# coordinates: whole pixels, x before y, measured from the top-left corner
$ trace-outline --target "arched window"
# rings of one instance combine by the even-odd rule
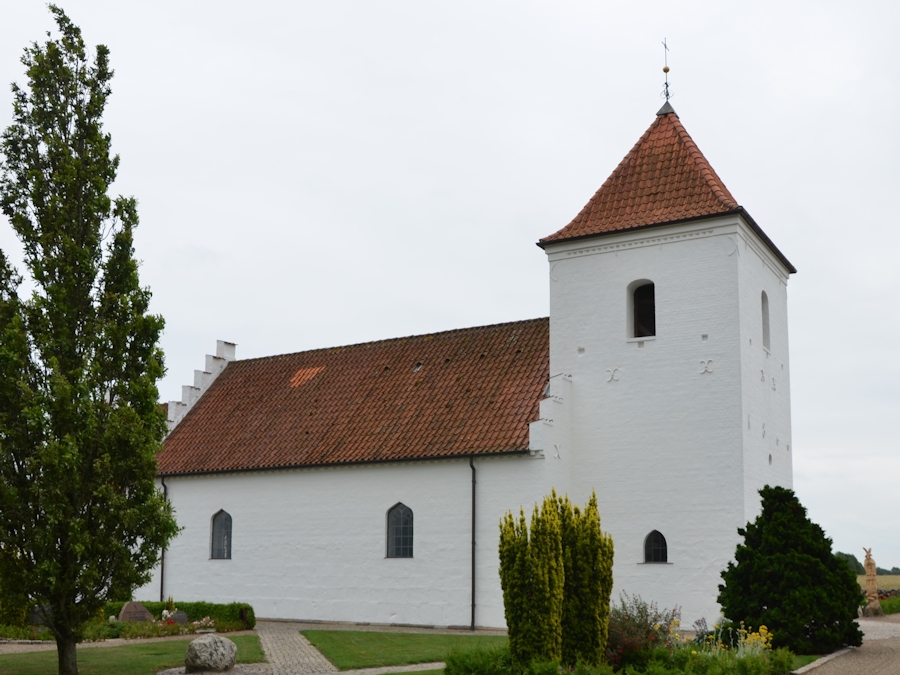
[[[762,290],[761,297],[762,329],[762,333],[763,345],[767,350],[771,350],[770,343],[770,334],[769,311],[769,304],[766,292]]]
[[[653,282],[646,280],[638,280],[628,286],[629,324],[629,337],[637,338],[644,337],[651,337],[656,335],[655,324],[655,287]]]
[[[387,518],[388,522],[387,557],[408,558],[413,558],[413,511],[402,503],[398,503],[388,511]]]
[[[227,512],[221,510],[212,517],[211,556],[212,559],[231,559],[232,524],[232,518]]]
[[[649,563],[667,563],[667,545],[665,537],[658,531],[655,530],[648,534],[645,540],[644,547],[645,557],[644,562]]]

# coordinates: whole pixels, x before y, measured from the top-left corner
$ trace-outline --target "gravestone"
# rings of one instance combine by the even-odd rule
[[[117,619],[121,622],[136,622],[136,623],[153,621],[154,619],[150,612],[139,602],[135,602],[131,601],[126,603],[123,607]]]
[[[183,610],[177,610],[172,614],[171,619],[180,625],[184,625],[188,623],[188,616]]]

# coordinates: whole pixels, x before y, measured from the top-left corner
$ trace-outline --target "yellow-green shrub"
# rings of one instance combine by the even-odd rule
[[[573,508],[567,497],[561,498],[554,493],[545,498],[540,510],[536,504],[532,515],[530,537],[523,509],[517,521],[509,512],[500,523],[500,574],[512,662],[516,668],[523,669],[536,661],[555,661],[574,666],[578,662],[597,664],[602,662],[608,631],[609,598],[612,587],[613,540],[602,532],[594,494],[583,512],[577,507]]]

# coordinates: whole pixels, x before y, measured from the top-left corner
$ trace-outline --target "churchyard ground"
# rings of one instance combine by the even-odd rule
[[[486,635],[401,633],[385,632],[329,630],[303,630],[302,635],[340,670],[374,667],[392,666],[443,661],[450,651],[464,651],[501,647],[507,644],[507,636]]]
[[[109,675],[112,671],[119,675],[152,675],[160,670],[183,666],[187,646],[193,636],[178,640],[162,639],[138,644],[99,648],[79,646],[78,651],[79,675]],[[47,651],[0,655],[0,672],[18,675],[56,675],[58,666],[56,649]],[[266,661],[257,636],[253,635],[228,636],[238,647],[238,663],[260,663]]]

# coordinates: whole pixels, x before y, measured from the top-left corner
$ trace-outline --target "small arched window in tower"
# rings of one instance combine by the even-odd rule
[[[231,559],[232,524],[232,518],[227,512],[221,510],[212,517],[211,556],[212,559]]]
[[[637,286],[633,290],[632,306],[633,312],[633,338],[655,336],[655,286],[651,281]]]
[[[413,558],[413,513],[411,509],[402,503],[398,503],[388,511],[387,518],[388,522],[387,557],[392,558]]]
[[[667,563],[667,545],[665,537],[659,531],[655,530],[647,535],[644,545],[645,563]]]
[[[771,351],[770,341],[769,303],[767,295],[765,291],[762,291],[761,296],[762,331],[763,346],[767,350]]]

